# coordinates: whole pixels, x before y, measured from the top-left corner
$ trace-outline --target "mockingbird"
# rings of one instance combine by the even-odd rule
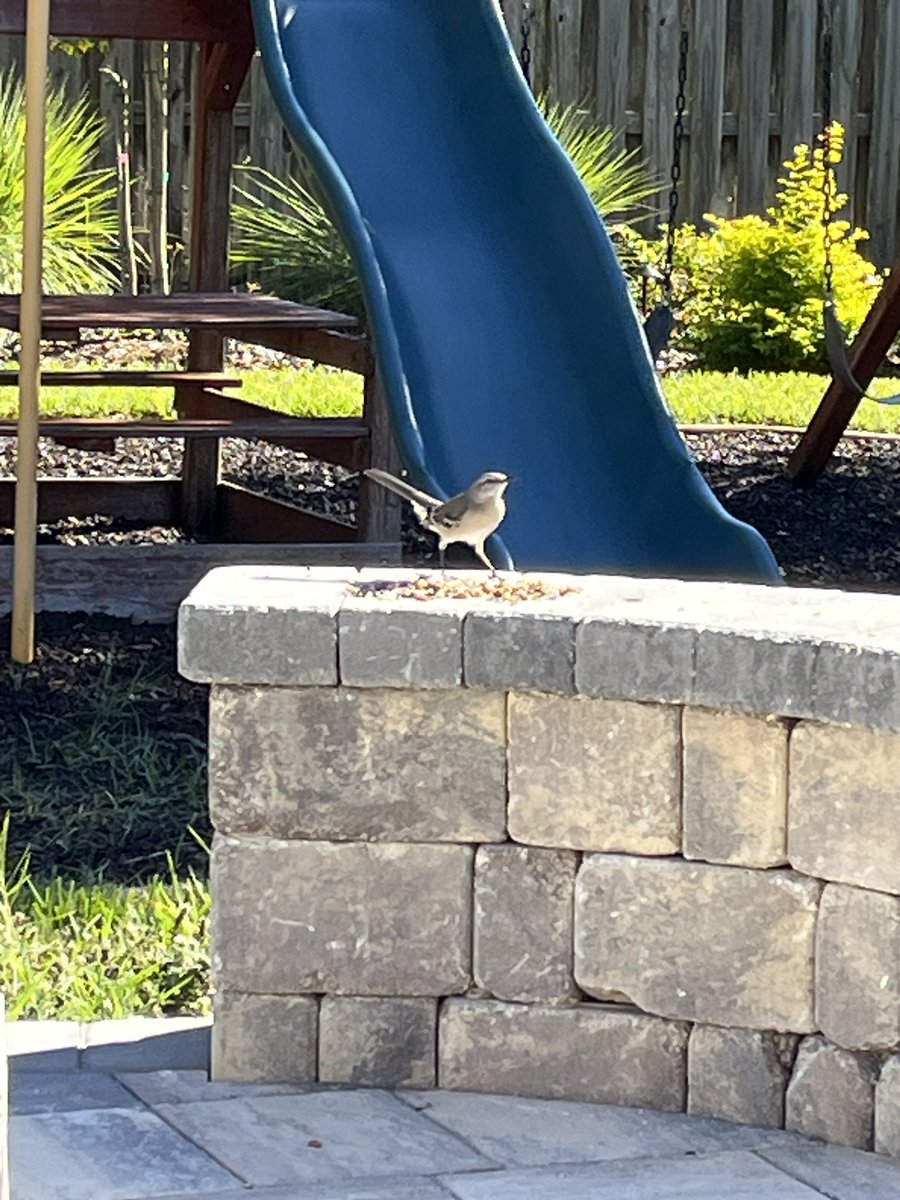
[[[494,568],[484,549],[485,540],[495,531],[504,518],[506,511],[504,493],[510,481],[505,473],[493,471],[482,474],[464,491],[444,502],[413,487],[406,482],[380,469],[372,468],[363,472],[366,476],[409,501],[420,524],[438,537],[439,562],[443,570],[445,549],[451,543],[462,542],[471,546],[480,560],[493,572]]]

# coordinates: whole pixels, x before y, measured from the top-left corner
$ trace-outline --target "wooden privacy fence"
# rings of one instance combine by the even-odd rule
[[[669,173],[681,29],[690,33],[681,217],[694,221],[710,210],[725,215],[760,211],[773,199],[781,164],[799,142],[810,142],[821,125],[821,48],[824,22],[833,30],[832,111],[847,130],[846,151],[838,182],[851,194],[850,218],[871,231],[870,255],[880,264],[890,263],[898,253],[898,191],[900,187],[900,0],[503,0],[504,13],[517,53],[527,25],[533,90],[589,109],[599,122],[620,129],[622,144],[639,148],[653,170],[665,179]],[[173,43],[169,49],[168,76],[161,85],[159,47],[120,42],[75,57],[58,50],[51,55],[52,78],[74,97],[86,89],[107,120],[109,132],[102,152],[107,166],[116,162],[123,83],[132,98],[131,166],[134,219],[151,251],[163,203],[170,237],[177,244],[184,235],[188,189],[186,125],[190,107],[191,48]],[[237,109],[237,161],[249,160],[281,176],[291,169],[294,156],[256,59]],[[19,39],[0,39],[0,68],[22,59]]]
[[[629,146],[638,146],[653,168],[666,177],[669,170],[681,29],[689,32],[686,138],[684,153],[684,216],[694,221],[710,210],[725,216],[760,211],[773,199],[781,165],[799,142],[809,143],[821,128],[823,28],[830,24],[833,39],[832,114],[848,131],[845,156],[838,183],[851,197],[851,219],[871,231],[870,252],[881,265],[892,261],[898,250],[898,187],[900,183],[900,0],[502,0],[514,45],[519,51],[527,18],[533,88],[567,102],[584,103],[600,122],[621,130]]]

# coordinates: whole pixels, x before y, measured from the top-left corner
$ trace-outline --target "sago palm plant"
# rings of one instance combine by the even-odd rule
[[[92,169],[103,128],[101,120],[91,112],[84,98],[72,104],[56,89],[47,95],[44,236],[44,290],[49,292],[70,293],[110,289],[116,285],[115,254],[118,228],[114,171]],[[13,70],[0,75],[0,292],[18,292],[21,287],[21,249],[24,190],[24,84]]]
[[[283,181],[250,164],[237,167],[232,222],[232,262],[241,271],[253,271],[264,289],[285,297],[363,317],[365,311],[351,258],[321,204],[313,174],[305,166],[297,176]],[[569,155],[592,200],[613,231],[647,215],[646,200],[659,188],[636,152],[617,149],[615,130],[595,127],[589,114],[576,106],[551,105],[543,97],[539,101],[550,128]]]

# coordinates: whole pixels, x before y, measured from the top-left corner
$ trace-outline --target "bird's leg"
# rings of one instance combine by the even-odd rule
[[[442,574],[445,574],[445,553],[446,549],[445,544],[441,539],[438,544],[439,568]]]
[[[473,544],[473,549],[478,557],[488,568],[492,575],[496,575],[497,573],[496,569],[492,563],[484,549],[483,543]]]

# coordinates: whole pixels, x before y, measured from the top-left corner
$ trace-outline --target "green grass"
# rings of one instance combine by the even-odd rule
[[[209,1011],[208,950],[209,893],[206,884],[190,872],[180,877],[171,862],[168,873],[131,886],[99,882],[80,884],[60,876],[42,880],[32,875],[28,853],[7,867],[8,816],[0,834],[0,989],[6,993],[8,1018],[93,1020],[141,1014],[200,1013]]]
[[[663,391],[677,421],[685,424],[726,423],[770,424],[803,427],[807,425],[825,391],[827,381],[823,376],[796,372],[779,374],[758,372],[747,375],[706,372],[683,372],[664,376],[662,383]],[[882,406],[867,400],[860,405],[851,424],[852,428],[881,432],[900,432],[900,407]],[[900,379],[885,378],[874,381],[872,392],[885,397],[900,391]]]
[[[362,378],[356,374],[320,366],[299,369],[283,367],[253,372],[234,372],[243,379],[243,386],[232,394],[251,402],[266,406],[277,411],[299,416],[359,416],[362,412]],[[169,418],[174,416],[171,391],[165,388],[61,387],[44,388],[41,400],[42,412],[49,417],[86,417]],[[12,387],[0,387],[0,419],[13,419],[17,411],[17,390]]]

